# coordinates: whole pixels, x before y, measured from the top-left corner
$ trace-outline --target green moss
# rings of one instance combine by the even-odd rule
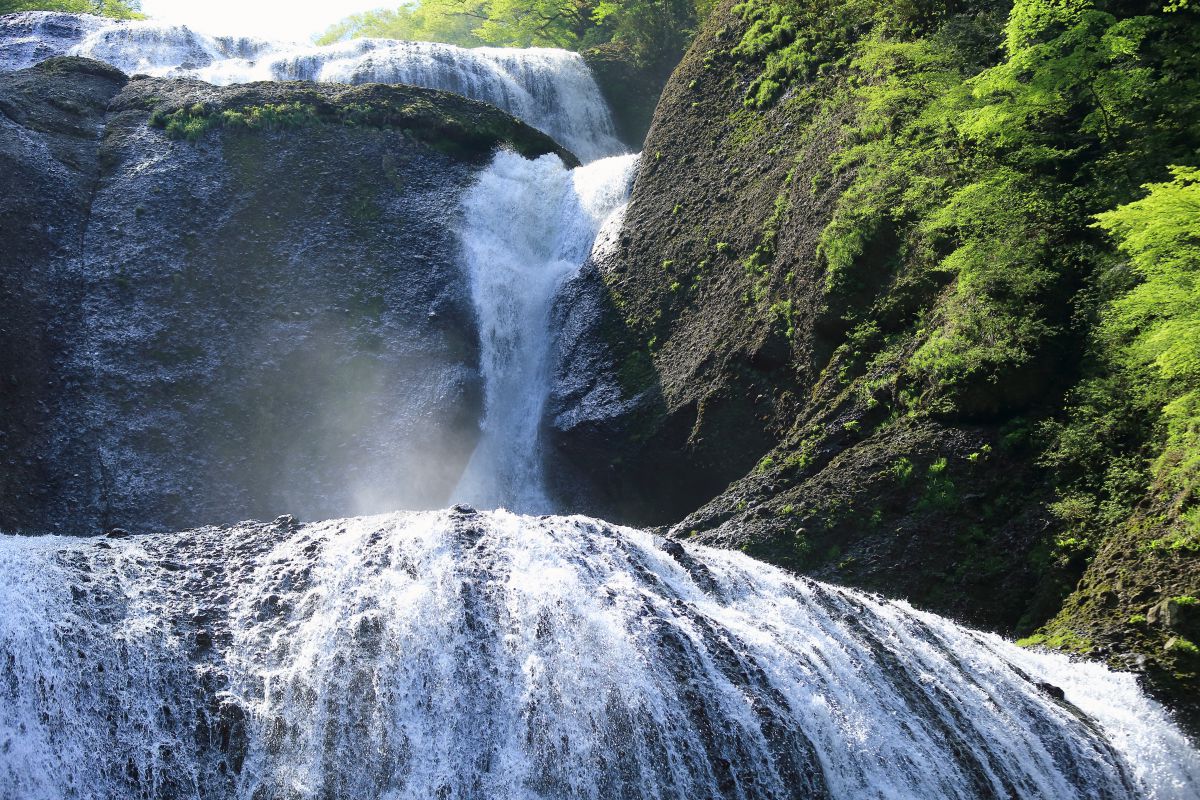
[[[402,130],[407,136],[447,153],[472,157],[485,155],[501,144],[507,144],[524,156],[533,157],[556,150],[549,138],[500,113],[482,111],[456,98],[449,99],[404,87],[367,86],[349,90],[352,96],[333,100],[318,91],[300,92],[301,98],[282,102],[250,103],[229,107],[200,103],[174,109],[154,108],[148,119],[149,125],[163,130],[169,138],[197,142],[210,131],[251,132],[295,130],[318,124]]]
[[[891,474],[897,483],[902,486],[907,484],[911,478],[915,468],[913,463],[908,457],[901,457],[894,462],[890,468]]]
[[[623,394],[627,397],[632,397],[637,395],[654,384],[657,379],[657,375],[651,356],[645,351],[638,350],[632,353],[622,361],[618,370],[618,378]]]
[[[749,85],[745,99],[747,108],[766,108],[773,104],[792,86],[836,65],[845,57],[849,41],[865,15],[869,14],[868,7],[863,3],[816,0],[809,2],[771,2],[767,0],[747,0],[733,7],[733,13],[740,15],[748,24],[741,40],[731,51],[732,56],[761,66],[761,71]]]
[[[1200,655],[1200,648],[1188,639],[1181,637],[1172,637],[1168,642],[1165,648],[1171,654],[1193,656]]]
[[[1094,648],[1094,643],[1068,629],[1049,631],[1044,629],[1030,636],[1016,641],[1016,645],[1027,648],[1039,647],[1071,653],[1086,654]]]
[[[752,282],[750,294],[756,304],[768,297],[772,275],[769,269],[775,259],[777,243],[780,227],[790,207],[789,192],[795,171],[787,173],[783,185],[774,202],[772,212],[763,224],[755,250],[742,262],[745,272]],[[788,331],[793,328],[791,317],[791,300],[775,303],[772,307],[772,312],[786,314]]]

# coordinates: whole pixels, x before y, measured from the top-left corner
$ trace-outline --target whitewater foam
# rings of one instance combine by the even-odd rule
[[[504,513],[436,512],[293,526],[287,522],[120,540],[0,538],[0,796],[6,800],[69,797],[226,798],[979,798],[1194,798],[1200,784],[1198,755],[1130,676],[1027,650],[896,602],[795,577],[736,553],[673,543],[582,517],[536,519]]]
[[[551,306],[560,287],[587,260],[598,232],[625,204],[638,162],[638,156],[612,157],[570,171],[554,154],[530,161],[510,152],[499,152],[464,196],[461,237],[478,322],[485,393],[485,410],[480,441],[453,498],[487,508],[503,507],[528,513],[547,513],[554,510],[545,492],[540,451],[540,428],[551,381],[550,374],[554,332],[549,330]]]
[[[615,133],[609,110],[585,62],[579,54],[554,48],[464,48],[439,43],[370,39],[358,39],[321,46],[235,37],[210,36],[185,26],[145,21],[111,21],[89,16],[46,12],[28,12],[0,17],[0,70],[23,69],[53,55],[78,55],[106,62],[130,74],[145,74],[161,77],[190,77],[221,85],[268,80],[301,80],[344,83],[403,83],[452,92],[495,105],[548,134],[585,162],[626,152]]]

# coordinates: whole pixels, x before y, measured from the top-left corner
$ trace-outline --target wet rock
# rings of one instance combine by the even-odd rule
[[[1147,623],[1169,629],[1175,628],[1180,622],[1180,604],[1172,599],[1166,599],[1150,608],[1146,615]]]
[[[262,518],[282,506],[305,520],[436,504],[451,490],[475,445],[483,400],[472,305],[457,253],[458,197],[516,121],[491,107],[451,95],[409,87],[272,84],[220,88],[192,80],[146,79],[130,82],[115,69],[88,59],[60,58],[0,78],[0,306],[6,309],[0,341],[0,374],[15,379],[0,395],[0,464],[6,464],[5,486],[36,487],[34,495],[0,491],[0,530],[105,530],[111,518],[133,533]],[[149,118],[200,105],[209,111],[297,102],[312,104],[322,121],[300,129],[236,132],[213,128],[197,143],[173,140]],[[388,125],[349,127],[338,122],[344,104],[361,102],[423,109],[425,123],[453,121],[449,140]],[[538,133],[524,143],[545,153],[555,146]]]
[[[290,514],[285,514],[276,517],[272,523],[274,527],[283,529],[294,530],[298,528],[300,524],[296,517]]]
[[[657,541],[660,548],[677,560],[686,557],[686,552],[683,547],[678,541],[668,538]]]
[[[1065,701],[1065,693],[1063,689],[1047,682],[1037,682],[1036,685],[1038,689],[1048,696],[1059,701]]]

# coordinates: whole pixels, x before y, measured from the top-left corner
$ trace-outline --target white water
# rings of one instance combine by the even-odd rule
[[[60,798],[605,798],[1195,798],[1200,788],[1198,756],[1130,676],[1031,652],[895,602],[788,576],[737,553],[677,545],[588,519],[442,512],[331,522],[299,528],[256,526],[119,540],[0,538],[0,799]],[[1061,686],[1067,701],[1056,701],[1038,682]]]
[[[674,544],[588,519],[443,512],[291,526],[245,526],[123,540],[0,537],[0,800],[114,799],[181,800],[687,798],[1146,798],[1184,800],[1200,796],[1199,755],[1128,674],[1032,652],[898,603],[791,577],[736,553]],[[487,408],[481,442],[458,494],[480,505],[547,511],[537,434],[547,390],[548,312],[558,286],[616,231],[636,159],[604,159],[570,172],[552,155],[532,162],[501,152],[463,198],[462,244],[481,329]],[[585,160],[616,151],[608,116],[579,60],[554,51],[494,53],[369,41],[321,50],[203,37],[181,28],[111,24],[69,15],[17,15],[0,24],[0,63],[13,68],[71,49],[104,58],[130,71],[196,75],[224,83],[259,77],[410,81],[483,97],[550,131]]]
[[[559,287],[583,265],[602,226],[624,207],[637,164],[637,156],[621,156],[602,160],[568,171],[556,155],[548,155],[531,161],[509,152],[499,152],[464,197],[461,239],[480,331],[481,369],[485,383],[485,411],[481,439],[455,495],[455,500],[489,508],[503,507],[528,513],[547,513],[553,510],[545,492],[539,449],[539,430],[550,389],[550,355],[554,337],[549,329],[551,306]]]
[[[86,16],[29,11],[0,19],[0,70],[22,69],[52,55],[80,55],[103,61],[130,73],[169,77],[192,77],[220,85],[265,80],[305,80],[346,83],[403,83],[452,92],[495,105],[547,133],[585,162],[625,151],[615,134],[609,111],[586,64],[578,54],[559,49],[461,48],[444,44],[373,39],[360,39],[323,46],[204,35],[187,27],[145,21],[114,22]]]

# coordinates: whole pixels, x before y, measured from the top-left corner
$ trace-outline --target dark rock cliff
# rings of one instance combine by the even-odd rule
[[[1200,581],[1194,552],[1146,550],[1166,514],[1148,501],[1127,531],[1107,542],[1091,562],[1063,561],[1063,520],[1054,514],[1056,488],[1035,432],[1042,421],[1059,417],[1084,358],[1080,341],[1061,336],[1027,364],[965,385],[936,410],[913,412],[904,399],[924,391],[906,367],[925,335],[943,320],[947,278],[908,267],[915,250],[898,217],[883,217],[861,244],[852,287],[832,291],[822,237],[856,176],[852,149],[865,138],[853,81],[887,80],[885,68],[873,77],[852,76],[845,59],[822,65],[807,84],[774,103],[753,102],[764,72],[763,60],[738,51],[754,24],[778,37],[768,48],[813,34],[788,17],[751,16],[754,7],[809,9],[820,3],[726,3],[717,8],[665,89],[654,117],[622,231],[570,288],[558,311],[559,361],[546,432],[552,474],[563,497],[584,497],[584,511],[626,522],[661,526],[675,536],[737,549],[810,575],[908,598],[917,605],[993,630],[1024,636],[1058,615],[1037,641],[1143,672],[1170,703],[1196,721],[1196,660],[1186,649],[1200,622],[1193,598]],[[912,26],[954,54],[962,74],[972,75],[996,63],[1008,6],[986,3],[976,8],[940,11]],[[847,31],[863,37],[871,22],[850,12]],[[1067,299],[1049,300],[1050,314],[1063,315]]]
[[[458,194],[499,144],[533,155],[560,151],[550,139],[489,106],[442,93],[408,87],[263,84],[232,88],[126,76],[97,62],[66,58],[0,77],[0,301],[7,310],[0,331],[0,530],[90,533],[116,526],[137,530],[169,529],[292,512],[311,518],[444,503],[475,443],[481,403],[476,334],[453,231]]]

